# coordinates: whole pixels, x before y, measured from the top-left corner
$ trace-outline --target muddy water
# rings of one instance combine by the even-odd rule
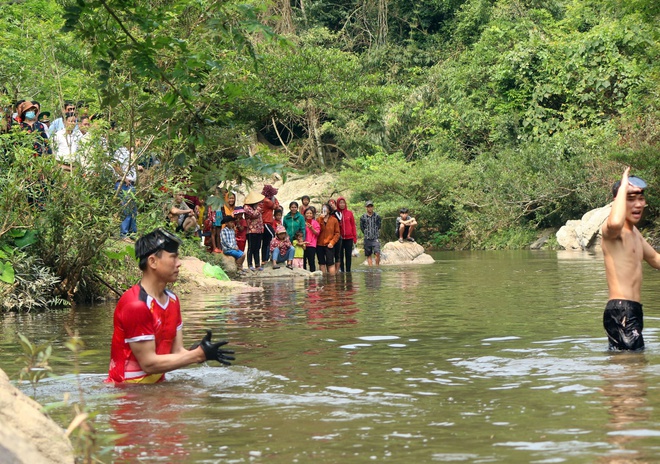
[[[263,294],[185,296],[182,300],[186,344],[202,337],[205,327],[230,340],[238,355],[236,365],[226,369],[215,364],[191,367],[169,374],[167,383],[116,390],[104,384],[112,326],[112,304],[43,314],[9,315],[0,321],[0,366],[11,375],[20,370],[17,330],[37,341],[51,340],[61,360],[52,364],[61,377],[41,382],[36,398],[43,403],[59,401],[67,391],[76,397],[78,386],[69,366],[70,358],[63,346],[66,326],[79,331],[89,349],[99,352],[82,359],[80,382],[87,402],[98,414],[97,425],[104,434],[124,434],[105,458],[107,462],[285,463],[442,462],[525,463],[660,462],[660,316],[660,274],[646,268],[644,290],[646,351],[641,354],[608,354],[602,324],[602,311],[607,297],[602,260],[597,257],[549,252],[436,253],[437,264],[422,267],[386,268],[377,271],[358,266],[352,274],[319,281],[254,282],[265,287]],[[66,424],[66,414],[54,412],[55,419]]]

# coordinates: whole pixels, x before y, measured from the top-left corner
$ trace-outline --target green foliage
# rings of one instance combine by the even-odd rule
[[[60,281],[53,273],[38,257],[21,252],[14,251],[11,256],[12,262],[4,265],[5,269],[9,268],[14,271],[13,280],[9,285],[0,284],[1,293],[0,298],[0,311],[23,311],[42,310],[54,307],[68,306],[69,302],[53,295]]]
[[[28,380],[32,386],[33,392],[33,398],[36,398],[36,390],[38,382],[42,379],[50,375],[52,369],[49,364],[52,353],[52,347],[50,343],[39,345],[34,344],[26,337],[22,334],[18,333],[19,341],[23,352],[17,361],[24,364],[19,373],[19,377],[21,381]]]
[[[436,233],[445,233],[450,229],[457,213],[463,208],[464,189],[462,185],[467,184],[471,170],[458,162],[445,158],[425,159],[409,162],[400,153],[391,155],[380,153],[375,155],[356,159],[342,173],[341,179],[343,184],[350,187],[353,193],[351,201],[361,203],[368,199],[376,199],[376,210],[384,218],[383,238],[392,238],[394,234],[394,223],[400,208],[407,206],[420,225],[420,239],[426,240]]]
[[[32,135],[0,129],[0,251],[0,286],[16,285],[20,273],[12,256],[18,252],[39,256],[56,280],[53,291],[58,298],[97,298],[111,290],[119,293],[140,278],[129,246],[115,241],[121,209],[113,184],[112,153],[121,146],[133,152],[134,159],[155,158],[160,164],[139,174],[134,198],[141,233],[163,225],[173,190],[183,188],[209,199],[215,208],[222,200],[215,187],[250,186],[251,178],[296,170],[312,172],[338,168],[353,201],[374,200],[385,222],[384,235],[391,234],[398,208],[408,206],[420,223],[419,237],[440,247],[521,247],[536,228],[555,228],[608,200],[609,185],[628,163],[653,186],[660,182],[660,55],[657,1],[494,0],[338,2],[311,0],[304,3],[194,0],[156,2],[149,0],[28,0],[0,4],[6,27],[0,30],[1,107],[18,98],[37,98],[47,110],[58,109],[64,99],[84,99],[107,119],[93,130],[88,166],[66,174],[51,157],[32,157]],[[649,195],[651,227],[660,209],[660,202]],[[194,238],[184,252],[205,255]]]

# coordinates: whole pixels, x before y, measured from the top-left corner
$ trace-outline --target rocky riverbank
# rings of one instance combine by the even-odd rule
[[[41,406],[12,385],[4,371],[0,370],[0,463],[23,464],[74,464],[73,448],[63,429],[41,412]]]

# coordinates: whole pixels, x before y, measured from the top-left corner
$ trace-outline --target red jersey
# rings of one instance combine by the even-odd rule
[[[179,299],[172,292],[165,291],[169,298],[164,306],[146,292],[138,283],[125,292],[117,303],[114,314],[114,330],[111,348],[111,357],[107,382],[154,383],[165,379],[164,374],[146,374],[141,368],[128,343],[155,340],[156,354],[170,354],[177,331],[182,330],[182,322]]]

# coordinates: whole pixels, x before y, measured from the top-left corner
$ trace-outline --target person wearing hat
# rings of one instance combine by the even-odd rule
[[[30,101],[24,101],[18,105],[17,112],[17,120],[21,129],[29,133],[34,133],[35,137],[33,142],[33,146],[36,156],[40,156],[48,154],[52,154],[52,150],[49,144],[47,130],[45,125],[38,121],[39,109],[38,105]]]
[[[139,238],[135,244],[135,252],[142,275],[141,281],[125,292],[117,303],[114,314],[114,329],[111,346],[109,372],[106,381],[117,384],[130,383],[151,384],[165,380],[165,373],[195,363],[199,363],[209,360],[216,360],[225,365],[234,360],[233,351],[221,349],[228,342],[211,343],[212,332],[208,329],[205,337],[188,350],[183,347],[182,326],[180,303],[176,295],[168,290],[167,285],[177,280],[181,261],[177,252],[182,240],[172,234],[159,228]]]
[[[223,217],[222,221],[221,240],[221,245],[223,254],[234,258],[238,272],[242,274],[242,266],[245,259],[244,253],[238,247],[235,231],[236,225],[236,218],[230,215]]]
[[[291,242],[284,226],[279,226],[276,230],[276,237],[271,242],[270,249],[273,265],[273,269],[279,269],[280,267],[278,264],[286,261],[286,267],[293,270],[293,261],[295,250]]]
[[[367,212],[360,217],[360,230],[362,231],[364,239],[364,248],[365,256],[367,259],[368,266],[372,266],[372,255],[374,255],[376,266],[379,266],[380,262],[380,249],[379,236],[382,223],[382,219],[378,214],[374,212],[374,204],[371,200],[365,202],[365,206]]]
[[[38,121],[42,123],[45,127],[47,131],[48,130],[48,126],[50,122],[50,112],[46,111],[40,113],[38,117]]]
[[[642,336],[643,316],[641,301],[642,271],[642,259],[656,269],[660,269],[660,255],[645,239],[636,226],[640,222],[646,203],[644,194],[648,184],[640,178],[630,175],[630,166],[624,170],[622,178],[613,185],[612,190],[614,198],[609,216],[602,227],[602,248],[605,266],[609,297],[603,316],[603,324],[607,334],[610,350],[639,350],[644,348],[644,341]]]
[[[264,195],[256,191],[251,191],[244,200],[244,213],[247,223],[248,266],[251,271],[258,270],[262,272],[263,268],[260,256],[262,240],[262,236],[264,231],[264,226],[262,214],[262,206],[261,204],[264,199]]]

